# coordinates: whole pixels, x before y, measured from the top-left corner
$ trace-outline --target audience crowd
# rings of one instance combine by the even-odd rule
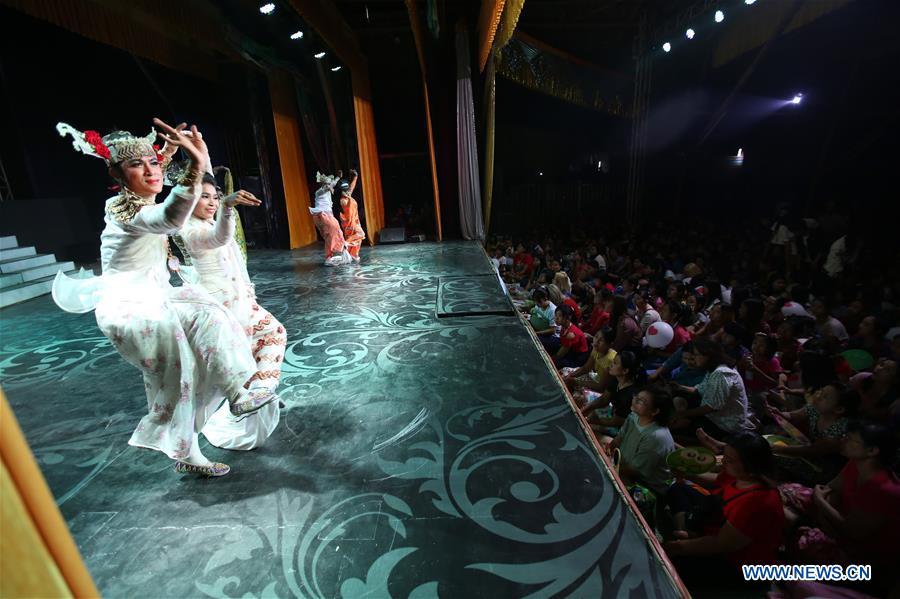
[[[897,589],[900,560],[900,481],[896,475],[900,423],[900,260],[885,253],[829,204],[816,219],[791,220],[785,206],[767,223],[738,223],[733,227],[701,222],[660,224],[649,230],[610,232],[592,238],[574,230],[567,236],[488,239],[488,255],[540,341],[556,365],[577,404],[688,587],[740,580],[742,564],[863,564],[873,566],[873,581],[803,590],[803,583],[784,584],[771,592],[795,596],[883,596]]]

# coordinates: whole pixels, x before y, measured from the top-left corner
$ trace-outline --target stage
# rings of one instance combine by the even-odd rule
[[[127,439],[147,407],[141,376],[121,359],[98,330],[93,314],[65,314],[47,296],[0,310],[0,380],[97,585],[105,597],[413,597],[674,597],[680,594],[588,441],[559,381],[502,293],[485,254],[476,243],[456,243],[364,247],[361,266],[322,267],[320,249],[250,252],[249,268],[261,303],[285,324],[289,338],[280,393],[287,405],[278,429],[262,449],[241,454],[203,445],[206,456],[232,465],[232,474],[213,480],[178,475],[164,454],[128,447]]]

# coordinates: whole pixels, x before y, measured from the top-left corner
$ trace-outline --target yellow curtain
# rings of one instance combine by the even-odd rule
[[[426,119],[427,138],[432,181],[437,241],[442,241],[442,228],[439,189],[431,114],[430,107],[430,99],[424,53],[424,35],[416,7],[416,0],[405,0],[415,41],[422,76]]]
[[[269,85],[272,107],[276,140],[281,170],[289,229],[291,249],[302,247],[316,242],[316,230],[308,209],[311,195],[306,174],[301,144],[299,114],[295,101],[293,82],[289,73],[281,70],[271,70],[269,74]]]
[[[484,72],[493,45],[496,32],[499,25],[504,6],[507,0],[482,0],[478,24],[478,30],[479,44],[478,48],[479,66],[479,72]]]
[[[0,598],[59,597],[96,597],[100,596],[83,562],[74,541],[3,393],[0,388],[0,455],[3,460],[0,469]]]
[[[370,245],[374,245],[376,237],[384,225],[384,210],[380,168],[371,97],[371,91],[367,66],[352,71],[352,88],[360,166],[360,178],[364,196],[363,200],[367,232]]]
[[[482,196],[484,208],[484,224],[485,236],[490,230],[495,152],[495,119],[496,97],[496,66],[503,48],[513,36],[519,17],[524,6],[525,0],[506,0],[505,5],[487,68],[485,91],[486,128],[485,163]]]

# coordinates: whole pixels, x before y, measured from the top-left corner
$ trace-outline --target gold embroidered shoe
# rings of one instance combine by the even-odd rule
[[[227,475],[230,471],[230,466],[223,463],[214,462],[204,466],[199,466],[180,461],[176,461],[175,471],[182,474],[189,473],[194,474],[198,474],[210,477],[219,477]]]

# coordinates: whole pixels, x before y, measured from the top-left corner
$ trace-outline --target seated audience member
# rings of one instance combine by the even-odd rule
[[[747,397],[743,382],[739,373],[724,363],[724,355],[721,345],[705,338],[700,338],[693,341],[693,359],[696,367],[706,370],[707,376],[703,381],[694,387],[673,384],[674,392],[688,397],[695,394],[700,396],[699,406],[676,413],[677,422],[673,422],[669,428],[692,431],[698,426],[711,436],[720,440],[730,435],[749,430],[753,428],[749,418]]]
[[[569,389],[573,391],[579,388],[589,389],[598,392],[606,392],[611,380],[609,370],[617,353],[611,346],[615,333],[607,326],[595,335],[591,353],[584,365],[566,375],[564,379]]]
[[[789,551],[798,563],[830,564],[868,564],[873,566],[872,581],[860,589],[877,596],[885,595],[898,578],[898,540],[900,536],[900,482],[891,467],[897,462],[897,434],[884,424],[865,421],[850,423],[841,444],[841,451],[848,461],[840,473],[826,485],[818,485],[807,494],[809,501],[791,506],[790,515],[804,522],[791,537]]]
[[[618,434],[608,447],[610,452],[619,449],[621,457],[617,470],[626,483],[633,482],[642,484],[658,495],[663,495],[671,482],[672,474],[666,462],[666,457],[675,450],[674,441],[667,427],[668,421],[673,411],[672,398],[666,389],[655,385],[638,392],[632,399],[631,413],[626,419]]]
[[[784,513],[778,490],[768,482],[774,460],[767,440],[752,432],[743,432],[729,438],[723,449],[722,473],[686,477],[694,483],[676,482],[668,491],[667,500],[675,522],[675,539],[664,544],[664,549],[673,560],[680,575],[689,585],[700,577],[740,576],[740,566],[747,564],[775,564],[782,539]],[[701,493],[696,486],[708,489],[708,494]]]
[[[812,313],[815,319],[816,333],[823,338],[835,338],[843,345],[849,340],[849,336],[843,324],[837,319],[831,315],[831,305],[829,301],[824,298],[816,298],[813,302],[811,308]]]
[[[543,289],[538,288],[533,292],[532,296],[535,306],[531,309],[529,322],[538,336],[552,336],[556,333],[555,320],[556,306],[549,299],[547,292]]]
[[[602,288],[594,294],[593,302],[593,306],[584,328],[585,333],[592,335],[596,334],[602,329],[609,325],[611,316],[610,313],[612,306],[612,294],[609,290]]]
[[[583,365],[589,355],[589,347],[585,335],[574,323],[574,312],[568,305],[557,306],[556,315],[556,325],[560,327],[559,340],[559,348],[553,356],[554,362],[558,368],[567,367],[577,368]]]
[[[618,432],[618,428],[624,423],[625,419],[631,412],[632,399],[638,390],[636,383],[639,371],[639,362],[634,353],[626,350],[618,353],[609,370],[609,375],[615,379],[613,388],[605,392],[599,397],[586,403],[581,409],[582,414],[588,417],[593,429],[597,432],[613,436]],[[600,408],[604,408],[601,413]]]
[[[636,309],[635,317],[639,324],[642,334],[645,335],[650,325],[661,320],[661,315],[654,309],[649,301],[647,292],[636,293],[633,299]]]
[[[634,352],[640,352],[642,347],[642,332],[639,326],[635,320],[628,312],[626,298],[620,294],[613,297],[613,304],[611,316],[610,325],[617,332],[613,343],[613,347],[618,353],[627,350]]]
[[[832,479],[844,465],[844,459],[841,455],[841,442],[851,418],[855,416],[859,405],[859,396],[855,391],[845,388],[841,383],[832,383],[821,388],[813,394],[812,401],[803,408],[789,413],[772,411],[801,430],[809,439],[810,445],[794,445],[776,444],[773,448],[779,469],[784,471],[786,479],[809,486],[826,482]]]

